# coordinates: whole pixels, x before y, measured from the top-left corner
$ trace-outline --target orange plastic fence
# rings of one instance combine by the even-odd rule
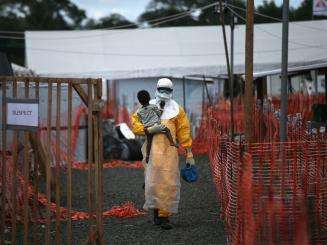
[[[221,208],[221,217],[225,220],[229,240],[231,244],[284,243],[307,244],[311,241],[320,242],[327,241],[327,229],[326,225],[327,199],[326,193],[327,181],[326,169],[327,165],[327,141],[304,141],[285,143],[260,143],[247,146],[233,143],[225,138],[213,136],[210,156],[212,172]],[[243,149],[248,147],[247,152]]]
[[[301,113],[301,118],[294,123],[291,119],[288,124],[288,137],[290,142],[283,143],[278,141],[278,120],[272,111],[265,112],[254,109],[255,114],[265,119],[263,126],[271,129],[266,136],[261,138],[262,142],[246,145],[242,141],[232,142],[228,137],[229,125],[228,103],[221,101],[212,108],[208,108],[206,130],[208,150],[213,178],[221,210],[221,217],[225,222],[229,244],[326,244],[327,240],[327,132],[312,131],[305,125],[305,121],[310,117],[310,109],[314,99],[308,100],[306,96],[295,95],[288,104],[294,103],[295,108],[288,113]],[[260,123],[255,123],[255,136],[259,136]],[[243,126],[236,122],[235,129],[242,131]],[[236,109],[236,116],[241,114],[242,109]],[[217,111],[218,107],[222,111]]]
[[[197,154],[203,154],[208,152],[210,145],[208,138],[208,127],[212,121],[215,121],[216,126],[220,134],[224,134],[229,135],[231,122],[230,117],[230,101],[222,98],[214,105],[205,107],[199,129],[194,140],[193,151]],[[280,103],[280,99],[277,97],[272,97],[272,98],[259,102],[253,105],[253,117],[255,121],[253,136],[256,142],[270,142],[279,141],[279,121],[278,117]],[[303,94],[293,94],[288,96],[288,121],[287,125],[288,129],[288,141],[296,141],[301,140],[302,134],[307,128],[306,122],[312,119],[312,113],[311,109],[313,104],[321,103],[325,102],[325,95],[317,95],[311,96]],[[239,97],[234,99],[234,133],[241,135],[244,133],[244,105],[242,97]]]
[[[133,217],[146,214],[144,212],[136,208],[132,202],[127,202],[121,205],[114,206],[110,209],[103,212],[103,217],[117,217],[124,218]],[[8,190],[6,196],[7,205],[5,208],[6,216],[6,220],[9,224],[11,221],[12,205],[11,205],[13,189],[12,183],[13,163],[12,158],[9,156],[6,161],[7,171],[6,181]],[[42,215],[41,209],[46,207],[47,203],[47,199],[45,195],[41,193],[37,193],[38,203],[38,207],[35,207],[33,203],[35,192],[33,185],[29,184],[28,190],[29,196],[29,206],[33,209],[37,209],[38,217],[32,217],[32,222],[45,222],[45,218]],[[17,173],[17,200],[16,217],[17,221],[23,221],[23,192],[24,180],[22,175],[19,170]],[[78,220],[84,220],[89,219],[89,213],[82,211],[75,211],[73,210],[71,214],[71,219],[75,221]],[[67,220],[68,216],[67,208],[63,207],[60,207],[61,220]],[[110,168],[123,166],[124,162],[118,162],[116,163],[106,163]],[[56,204],[51,202],[50,209],[53,214],[54,219],[55,218],[56,208]],[[135,168],[139,168],[138,162],[137,164],[129,165]],[[80,169],[85,169],[80,167],[79,166],[78,162],[76,167]],[[82,166],[86,166],[83,163]],[[0,181],[1,186],[2,181]]]

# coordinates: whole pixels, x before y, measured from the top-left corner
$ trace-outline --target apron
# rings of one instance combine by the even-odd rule
[[[155,134],[153,137],[149,160],[148,164],[144,163],[145,169],[145,203],[143,208],[147,210],[156,208],[162,210],[172,213],[177,213],[180,197],[180,181],[179,158],[177,148],[170,145],[168,138],[163,134]],[[174,122],[174,118],[167,120],[162,120],[162,123],[170,129],[172,137],[176,140],[176,127]],[[146,150],[146,141],[142,148],[142,152],[145,160]]]

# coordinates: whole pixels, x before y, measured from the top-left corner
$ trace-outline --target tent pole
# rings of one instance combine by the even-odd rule
[[[186,112],[186,100],[185,95],[186,97],[185,84],[186,86],[185,81],[185,76],[183,76],[182,84],[183,94],[183,107]]]
[[[228,75],[229,79],[229,85],[231,85],[231,81],[232,79],[230,66],[228,50],[226,34],[225,25],[224,12],[222,0],[219,0],[219,4],[220,20],[222,28],[223,34],[224,45],[225,51],[226,62]],[[230,135],[232,141],[233,141],[234,129],[234,121],[232,104],[231,102],[231,107],[230,111],[231,115]],[[230,98],[232,98],[231,95]]]
[[[203,75],[204,82],[205,90],[207,97],[208,102],[211,107],[212,104],[212,99],[209,93],[209,90],[207,84],[205,75]]]
[[[287,106],[288,108],[287,101],[287,95],[288,73],[288,43],[289,11],[289,0],[283,0],[283,19],[282,40],[282,67],[281,72],[282,70],[281,79],[281,102],[280,129],[280,141],[284,143],[287,139]]]
[[[203,79],[202,84],[202,113],[203,115],[205,100],[204,102],[205,98],[205,89],[204,85],[205,81]]]
[[[318,70],[314,70],[314,80],[315,92],[317,95],[319,91],[318,90]]]
[[[110,94],[109,87],[109,81],[110,80],[106,79],[106,87],[107,99],[107,103],[110,99],[110,97],[109,92]]]
[[[244,100],[245,124],[245,139],[248,143],[252,143],[253,131],[253,120],[252,116],[253,102],[253,33],[254,11],[254,0],[247,0],[246,25],[246,41],[245,50],[246,54],[245,61],[245,96]]]

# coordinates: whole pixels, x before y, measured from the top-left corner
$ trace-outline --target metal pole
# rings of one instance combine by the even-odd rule
[[[219,1],[219,6],[220,18],[223,34],[224,46],[225,50],[225,54],[227,69],[229,80],[230,81],[232,80],[231,73],[229,58],[227,42],[225,26],[224,14],[224,10],[222,0]],[[230,133],[231,139],[233,142],[234,127],[234,123],[232,109],[231,107],[231,118]]]
[[[203,113],[205,102],[205,86],[204,85],[205,81],[203,79],[202,84],[202,115]]]
[[[314,70],[314,80],[315,94],[318,94],[318,70]]]
[[[205,90],[207,96],[208,102],[211,107],[212,104],[212,99],[209,93],[209,90],[207,84],[205,75],[203,75],[204,82]]]
[[[185,76],[183,76],[182,84],[183,90],[183,107],[186,112],[186,100],[185,95],[186,97],[185,84]]]
[[[245,122],[245,140],[250,143],[252,142],[253,132],[253,120],[252,116],[253,102],[253,33],[254,11],[254,0],[247,0],[246,24],[246,43],[245,47],[246,51],[245,64],[245,96],[244,100]]]
[[[281,105],[280,126],[280,141],[284,143],[287,139],[287,95],[288,73],[288,38],[289,12],[289,0],[283,0],[283,27],[282,32],[283,30],[282,37],[282,67],[281,72],[282,70],[281,79]]]

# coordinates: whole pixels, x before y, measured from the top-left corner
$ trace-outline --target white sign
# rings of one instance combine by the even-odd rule
[[[313,0],[313,15],[316,16],[327,16],[327,0]]]
[[[29,129],[36,128],[38,127],[39,113],[39,109],[38,100],[32,99],[7,99],[7,125],[17,129]]]

